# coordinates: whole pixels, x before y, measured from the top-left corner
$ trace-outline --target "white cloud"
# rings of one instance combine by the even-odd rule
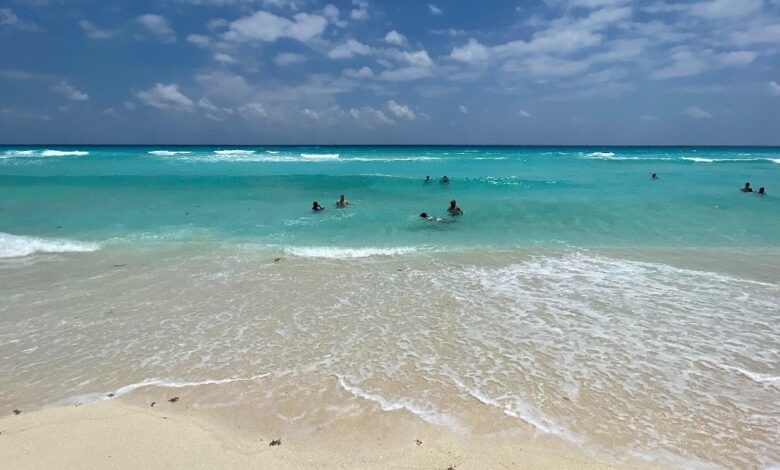
[[[237,108],[237,109],[242,117],[246,119],[263,118],[269,117],[265,107],[260,103],[256,102],[252,102]]]
[[[167,84],[157,83],[153,88],[143,91],[137,93],[137,98],[143,103],[149,106],[159,109],[169,109],[183,111],[191,111],[194,104],[192,100],[180,92],[178,84]]]
[[[205,109],[209,111],[218,111],[218,109],[208,98],[204,97],[199,100],[197,104],[199,108]]]
[[[395,122],[382,111],[371,107],[364,107],[357,109],[353,108],[349,110],[349,115],[358,122],[361,126],[370,128],[380,124],[394,124]]]
[[[161,41],[165,43],[171,43],[176,41],[176,36],[174,30],[169,25],[167,20],[163,16],[152,14],[146,14],[138,17],[137,21],[153,34]]]
[[[651,79],[665,79],[696,75],[708,70],[708,64],[689,50],[682,50],[672,54],[673,63],[655,71],[651,75]]]
[[[226,70],[217,70],[215,71],[200,73],[195,76],[195,80],[203,89],[206,95],[221,97],[236,101],[247,101],[252,95],[254,91],[252,87],[247,82],[245,78],[239,75],[234,74]]]
[[[197,34],[191,34],[187,36],[186,40],[191,43],[199,47],[206,47],[210,45],[211,41],[210,37],[208,36]]]
[[[679,48],[676,52],[672,53],[672,58],[673,62],[669,65],[657,70],[651,74],[651,79],[666,79],[691,76],[718,69],[724,67],[745,65],[754,61],[757,57],[756,53],[749,51],[735,51],[717,54],[707,51],[696,53],[686,48]]]
[[[357,20],[363,20],[367,19],[369,15],[368,10],[369,5],[367,1],[363,0],[353,0],[353,4],[356,8],[352,9],[350,15],[352,19]]]
[[[780,96],[780,85],[779,83],[775,81],[771,81],[770,83],[769,81],[768,87],[770,94],[771,94],[775,96]]]
[[[403,51],[395,57],[410,65],[414,66],[423,67],[429,67],[433,65],[433,62],[428,54],[426,50],[421,50],[412,52]]]
[[[467,115],[469,114],[469,110],[468,109],[465,105],[459,105],[458,108],[459,112],[465,115]]]
[[[88,100],[89,95],[80,91],[68,83],[63,81],[53,87],[52,90],[65,96],[70,100],[75,101],[83,101]]]
[[[695,119],[711,119],[714,117],[710,113],[700,108],[694,106],[690,106],[684,110],[685,114]]]
[[[389,44],[396,45],[400,46],[406,44],[407,39],[404,35],[400,33],[395,30],[392,30],[386,34],[384,38],[384,41]]]
[[[301,54],[286,52],[276,54],[273,60],[279,66],[288,66],[305,62],[306,58]]]
[[[392,100],[387,101],[387,106],[391,114],[397,118],[400,119],[411,121],[415,120],[417,117],[414,111],[406,105],[402,105]]]
[[[430,67],[412,66],[407,67],[391,70],[386,70],[380,73],[379,77],[383,80],[392,81],[410,81],[428,77],[432,75],[432,71]]]
[[[770,22],[765,24],[752,24],[745,30],[731,33],[730,38],[736,43],[740,45],[757,44],[773,44],[780,43],[780,22]]]
[[[322,15],[332,23],[337,26],[343,28],[347,26],[348,22],[340,19],[340,11],[336,6],[332,4],[327,4],[323,9]]]
[[[335,47],[328,52],[327,56],[332,59],[345,59],[353,57],[355,55],[367,55],[371,53],[371,48],[368,46],[353,39],[349,39],[346,43],[341,44]]]
[[[531,114],[530,113],[522,109],[518,111],[518,115],[523,118],[531,118]]]
[[[113,35],[113,31],[98,28],[94,24],[87,20],[80,20],[78,24],[80,28],[84,31],[86,37],[93,39],[110,39]]]
[[[731,19],[744,16],[749,15],[761,9],[763,5],[763,0],[709,0],[690,5],[690,12],[695,15],[710,19]]]
[[[321,35],[328,23],[327,19],[323,16],[300,13],[294,15],[292,20],[263,11],[258,11],[251,15],[243,17],[231,23],[228,31],[224,33],[225,39],[238,42],[258,41],[273,42],[280,38],[291,38],[305,43]]]
[[[427,5],[430,12],[435,15],[441,15],[443,12],[437,5],[428,3],[430,4]]]
[[[0,27],[6,27],[29,32],[39,32],[43,31],[43,28],[33,22],[20,19],[10,8],[0,8]]]
[[[214,59],[219,62],[223,64],[232,64],[236,62],[236,61],[233,57],[226,53],[221,52],[217,52],[219,53],[214,54]]]
[[[469,63],[475,63],[484,61],[490,58],[491,54],[489,48],[481,44],[472,37],[467,44],[463,46],[454,48],[449,56],[458,61]]]
[[[355,78],[370,78],[374,76],[373,70],[367,66],[365,66],[357,70],[349,68],[344,70],[342,74],[348,77]]]

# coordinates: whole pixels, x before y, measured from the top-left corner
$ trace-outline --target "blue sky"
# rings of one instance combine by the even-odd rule
[[[4,0],[0,5],[0,143],[383,144],[780,144],[780,0],[635,0],[434,1],[320,0]]]

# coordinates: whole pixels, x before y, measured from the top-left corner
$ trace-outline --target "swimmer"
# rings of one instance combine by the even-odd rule
[[[336,202],[335,205],[339,208],[344,208],[350,204],[348,200],[346,200],[344,195],[342,194]]]
[[[424,182],[427,183],[431,183],[432,181],[431,177],[430,176],[426,176]]]
[[[422,212],[419,217],[424,220],[429,222],[442,223],[452,223],[455,221],[450,221],[442,219],[438,217],[429,216],[426,212]]]
[[[658,178],[656,173],[652,173],[651,178],[651,180],[657,180]]]
[[[750,187],[750,183],[748,182],[746,182],[744,187],[740,189],[743,192],[751,192],[754,190]]]
[[[448,184],[450,180],[449,179],[446,175],[440,179],[440,183],[443,184]]]
[[[312,206],[312,210],[315,212],[319,212],[324,210],[326,209],[322,206],[316,201],[314,201]]]
[[[764,187],[760,187],[757,194],[762,196],[765,195],[766,195],[765,189]]]
[[[450,205],[448,209],[447,210],[450,215],[454,216],[458,216],[463,215],[463,211],[458,207],[455,199],[454,199],[450,201]]]

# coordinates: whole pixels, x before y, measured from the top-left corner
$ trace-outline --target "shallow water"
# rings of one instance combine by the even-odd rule
[[[640,456],[662,465],[758,468],[780,462],[776,431],[780,426],[780,253],[777,199],[739,193],[740,180],[777,181],[779,166],[771,160],[773,149],[561,149],[483,149],[268,149],[253,149],[253,154],[221,154],[212,149],[87,149],[88,155],[44,156],[41,149],[0,162],[0,358],[0,409],[28,409],[60,403],[79,403],[115,393],[131,400],[159,399],[159,390],[177,394],[203,413],[218,412],[248,428],[262,421],[300,435],[354,417],[408,416],[467,435],[504,435],[508,440],[556,436],[604,458],[620,460]],[[454,224],[438,225],[417,221],[415,211],[448,201],[455,194],[467,213]],[[338,195],[343,186],[354,207],[317,214],[307,212],[312,194]],[[428,173],[451,175],[450,186],[424,185],[414,173]],[[711,158],[770,159],[715,163],[682,160],[693,153]],[[392,176],[360,176],[364,165]],[[650,164],[662,179],[649,182]],[[340,154],[311,159],[300,154]]]

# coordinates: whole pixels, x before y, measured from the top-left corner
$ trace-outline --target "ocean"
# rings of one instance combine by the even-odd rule
[[[780,190],[780,148],[738,147],[314,147],[110,147],[0,146],[0,409],[35,408],[120,396],[139,402],[171,389],[206,414],[225,414],[248,427],[260,421],[303,434],[354,417],[415,420],[467,436],[501,434],[509,439],[531,440],[550,435],[615,463],[637,458],[664,466],[761,468],[780,464]],[[445,211],[454,198],[464,215],[452,218]],[[351,202],[346,209],[333,206],[341,193]],[[768,195],[738,191],[747,182]],[[441,222],[420,220],[423,211]],[[327,209],[312,212],[313,200]]]

